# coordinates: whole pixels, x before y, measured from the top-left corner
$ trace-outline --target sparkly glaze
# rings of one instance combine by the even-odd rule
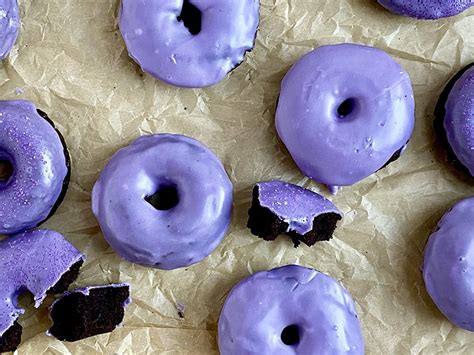
[[[147,73],[167,83],[182,87],[204,87],[213,85],[222,80],[230,71],[244,60],[245,53],[253,48],[259,20],[259,0],[191,0],[190,2],[202,12],[202,29],[198,34],[192,35],[183,22],[178,20],[183,7],[183,0],[139,0],[122,0],[119,23],[120,29],[130,55],[141,67]]]
[[[438,225],[437,231],[430,236],[424,254],[423,276],[428,293],[441,312],[455,325],[470,331],[474,331],[474,249],[474,197],[470,197],[459,202],[443,216]]]
[[[13,234],[27,230],[36,226],[47,218],[60,197],[68,174],[64,147],[58,134],[52,125],[39,115],[34,104],[27,101],[0,101],[0,160],[9,161],[13,167],[13,175],[6,181],[0,181],[0,234]]]
[[[414,99],[409,75],[387,53],[375,48],[351,44],[340,44],[320,47],[304,56],[292,67],[283,80],[276,115],[277,132],[298,166],[304,174],[316,181],[334,187],[352,185],[382,168],[394,154],[405,146],[414,129]],[[345,115],[341,116],[338,111],[342,107]]]
[[[444,121],[444,126],[449,144],[457,158],[469,171],[472,176],[474,176],[474,65],[464,73],[456,82],[449,94],[445,107],[446,113]]]
[[[416,0],[418,1],[410,0],[377,0],[380,4],[396,14],[423,19],[437,19],[457,15],[470,7],[474,4],[474,0]]]
[[[118,284],[113,284],[93,286],[78,288],[64,293],[59,297],[50,305],[49,309],[50,314],[56,304],[57,303],[62,300],[69,295],[77,293],[81,293],[86,296],[89,296],[91,290],[99,289],[104,288],[117,288],[126,287],[130,290],[130,285],[126,283],[120,283]],[[133,301],[130,296],[123,304],[123,308],[125,308]],[[55,336],[50,333],[50,328],[46,333],[47,336]],[[120,323],[117,327],[122,327]]]
[[[6,58],[14,44],[18,35],[20,24],[19,10],[17,0],[0,0],[0,60]]]
[[[106,239],[119,255],[129,261],[162,269],[173,269],[190,265],[200,261],[211,253],[224,238],[230,223],[232,207],[232,185],[219,159],[207,148],[196,140],[181,135],[159,134],[139,138],[127,147],[120,150],[114,155],[101,174],[93,189],[92,196],[93,211],[97,218]],[[154,193],[164,186],[175,186],[179,197],[179,202],[174,208],[165,211],[156,209],[144,199]]]
[[[314,270],[294,265],[290,265],[279,268],[257,273],[243,280],[234,287],[227,298],[220,316],[218,327],[218,339],[220,354],[225,355],[276,354],[280,355],[311,354],[325,355],[340,354],[364,354],[364,342],[354,303],[349,293],[333,278]],[[285,345],[281,339],[282,330],[291,325],[297,325],[299,332],[299,342],[293,345]]]
[[[328,213],[335,213],[343,216],[333,203],[324,197],[312,191],[293,184],[286,183],[281,181],[257,182],[260,205],[269,209],[272,213],[276,215],[283,221],[289,225],[287,232],[294,231],[299,234],[303,235],[311,231],[313,227],[313,221],[317,216]]]
[[[48,290],[55,285],[71,266],[80,260],[84,260],[84,256],[59,233],[48,230],[37,230],[15,235],[0,242],[0,282],[1,286],[0,291],[0,337],[12,326],[14,322],[25,311],[16,306],[18,296],[27,290],[33,294],[36,309],[38,308],[46,296]]]

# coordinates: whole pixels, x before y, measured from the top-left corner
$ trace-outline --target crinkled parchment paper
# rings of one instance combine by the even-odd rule
[[[46,308],[29,311],[19,322],[25,327],[19,354],[76,354],[109,353],[217,354],[217,322],[223,301],[233,285],[253,272],[291,263],[316,268],[337,278],[349,289],[357,303],[368,354],[473,354],[474,334],[454,327],[441,314],[426,294],[419,269],[426,239],[440,217],[453,202],[474,193],[474,182],[453,169],[436,143],[432,128],[432,114],[438,95],[451,75],[474,59],[474,8],[457,17],[435,21],[419,21],[390,14],[373,0],[262,0],[260,28],[255,48],[240,67],[217,86],[200,90],[180,89],[168,86],[142,73],[129,58],[117,26],[118,0],[20,0],[22,19],[21,34],[9,59],[0,64],[0,99],[31,99],[54,120],[65,136],[73,161],[72,181],[65,202],[45,227],[58,230],[87,255],[87,262],[74,286],[127,282],[131,283],[133,303],[128,307],[123,327],[113,332],[74,343],[63,343],[43,334],[49,325]],[[294,248],[287,237],[270,243],[252,236],[245,227],[253,183],[262,180],[281,178],[327,194],[325,189],[303,177],[277,138],[274,126],[274,109],[281,79],[294,61],[318,45],[348,41],[376,46],[388,52],[407,69],[413,81],[417,103],[415,132],[407,151],[399,160],[355,186],[345,188],[332,199],[345,214],[333,240],[309,247]],[[122,261],[105,242],[90,208],[90,193],[95,179],[112,154],[138,136],[157,132],[182,133],[199,139],[213,149],[223,161],[235,187],[235,211],[230,232],[218,249],[203,262],[188,268],[171,271],[154,270]],[[184,305],[184,319],[178,315]]]

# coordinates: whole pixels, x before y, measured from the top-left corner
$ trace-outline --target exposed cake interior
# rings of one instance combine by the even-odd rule
[[[50,314],[53,324],[48,333],[60,340],[65,341],[75,341],[96,335],[110,332],[123,322],[124,314],[124,309],[130,301],[129,286],[124,284],[113,285],[93,287],[71,291],[62,296],[52,305]]]
[[[13,325],[9,328],[5,332],[0,338],[0,353],[7,352],[11,352],[16,350],[19,345],[21,341],[22,327],[16,320]],[[80,269],[83,264],[84,260],[81,259],[72,265],[68,271],[63,274],[58,282],[47,291],[49,295],[61,293],[67,290],[71,283],[75,281],[79,275]],[[23,292],[19,292],[20,295]]]
[[[310,191],[294,185],[273,181],[275,182],[261,183],[257,184],[253,190],[252,205],[248,212],[249,218],[247,226],[251,229],[251,233],[267,241],[275,240],[279,234],[287,234],[292,240],[296,248],[302,242],[310,247],[318,241],[326,241],[331,239],[335,230],[337,223],[342,217],[335,207],[331,202],[316,194]],[[262,184],[272,184],[271,188],[275,188],[275,196],[273,204],[282,205],[287,205],[290,212],[293,208],[292,203],[301,203],[310,204],[313,202],[320,205],[314,206],[300,206],[300,208],[308,207],[308,213],[301,219],[301,214],[293,219],[289,218],[288,214],[278,213],[277,209],[262,205],[260,190],[264,185]],[[308,195],[304,202],[296,197],[293,201],[287,197],[282,197],[281,203],[278,200],[278,195],[291,189],[294,197],[296,193]],[[299,221],[306,219],[308,220],[303,224]]]

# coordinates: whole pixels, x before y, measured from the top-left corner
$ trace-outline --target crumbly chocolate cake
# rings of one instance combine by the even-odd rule
[[[50,306],[50,316],[53,322],[53,326],[49,329],[48,334],[53,336],[60,340],[72,342],[96,335],[111,332],[122,323],[124,316],[124,309],[130,302],[129,284],[112,284],[114,285],[96,286],[74,290],[63,295]]]
[[[337,223],[343,217],[338,209],[328,200],[322,196],[299,186],[279,181],[259,182],[253,189],[252,205],[248,212],[249,218],[247,225],[253,234],[267,241],[275,240],[279,234],[287,234],[292,240],[296,248],[302,242],[310,247],[318,241],[326,241],[331,239]]]

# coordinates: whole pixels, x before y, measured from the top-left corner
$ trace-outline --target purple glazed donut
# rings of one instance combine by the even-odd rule
[[[367,177],[398,157],[404,149],[414,129],[414,98],[409,75],[388,54],[376,48],[352,44],[341,44],[320,47],[302,57],[288,72],[281,84],[281,92],[276,113],[276,127],[280,137],[300,169],[304,174],[316,181],[327,185],[334,191],[339,186],[352,185]]]
[[[4,240],[0,241],[0,352],[13,351],[20,342],[22,328],[16,319],[25,311],[17,306],[18,296],[26,291],[32,292],[36,309],[41,305],[47,294],[64,292],[72,281],[77,277],[80,267],[84,260],[84,256],[59,233],[48,230],[36,230],[16,235]]]
[[[0,101],[0,168],[8,173],[0,178],[0,234],[8,235],[18,233],[34,227],[45,221],[57,208],[62,201],[68,185],[70,172],[69,165],[69,157],[62,137],[51,122],[43,112],[37,110],[33,103],[26,101]]]
[[[17,0],[0,0],[0,60],[6,58],[14,44],[18,35],[20,24],[19,10]]]
[[[187,266],[199,262],[210,254],[224,238],[230,223],[232,207],[232,185],[219,159],[206,147],[198,141],[181,135],[159,134],[140,137],[128,146],[118,151],[111,159],[102,172],[93,189],[92,196],[92,207],[107,241],[121,257],[131,262],[162,269],[173,269]]]
[[[259,272],[243,280],[234,287],[225,301],[218,324],[218,342],[221,355],[258,355],[263,354],[294,355],[305,355],[364,354],[364,343],[360,324],[352,298],[345,288],[332,278],[315,270],[295,265],[290,265],[267,271]]]
[[[410,0],[377,0],[381,5],[393,12],[400,15],[422,19],[437,19],[456,15],[464,11],[469,8],[474,4],[474,0],[416,0],[418,1]]]
[[[213,85],[220,81],[234,68],[244,60],[245,53],[253,48],[259,20],[259,0],[132,0],[122,0],[118,23],[130,55],[141,67],[143,71],[169,84],[181,87],[205,87]]]
[[[424,254],[423,275],[426,288],[428,293],[441,312],[455,325],[470,331],[474,331],[474,222],[474,196],[456,203],[442,218],[438,224],[437,229],[429,238]]]
[[[436,132],[441,142],[447,151],[448,159],[458,168],[474,177],[474,63],[466,67],[453,77],[444,90],[439,99],[435,112],[435,119],[434,123]]]

